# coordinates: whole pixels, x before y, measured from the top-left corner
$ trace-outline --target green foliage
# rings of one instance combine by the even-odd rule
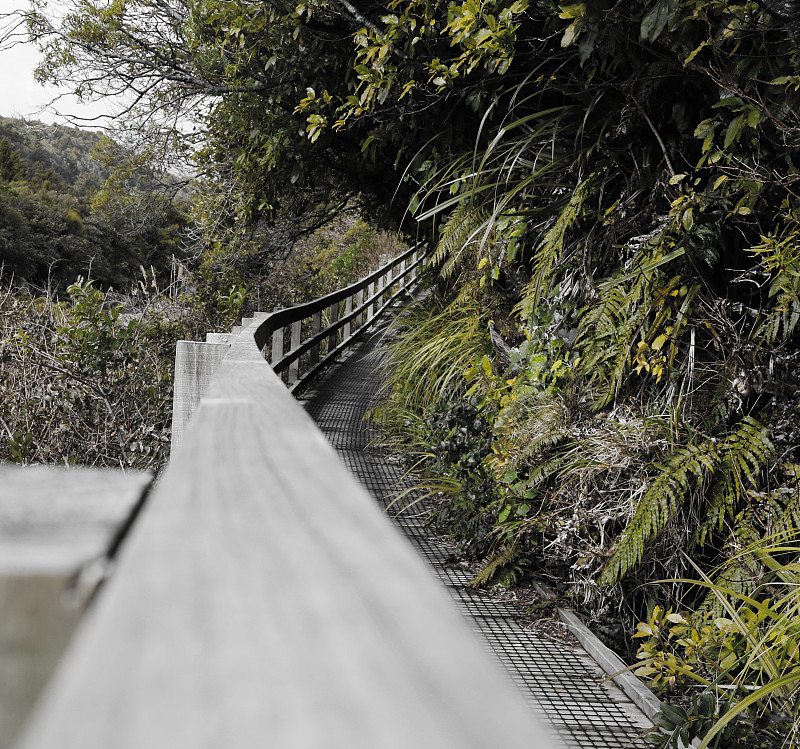
[[[391,393],[386,414],[388,419],[393,409],[398,409],[401,414],[410,411],[420,413],[446,399],[454,400],[466,390],[463,373],[472,361],[486,352],[488,340],[485,313],[478,302],[465,293],[450,301],[432,293],[422,304],[406,313],[400,320],[401,332],[395,342],[390,344],[385,366],[387,386]]]
[[[77,211],[71,209],[67,211],[65,221],[69,233],[78,236],[85,234],[85,230],[80,215]]]
[[[430,452],[425,471],[432,476],[446,475],[452,484],[450,488],[451,501],[444,503],[435,517],[436,522],[463,543],[463,552],[472,556],[480,556],[486,551],[490,533],[497,520],[497,493],[491,472],[483,465],[483,461],[491,452],[491,429],[492,413],[489,408],[478,406],[477,401],[455,402],[446,407],[439,404],[419,425],[419,440]],[[495,575],[498,566],[506,564],[512,560],[509,556],[490,568],[486,579]]]
[[[701,573],[701,585],[717,599],[720,609],[680,614],[654,607],[648,621],[639,623],[635,637],[644,638],[638,654],[641,660],[636,673],[651,678],[653,685],[674,686],[688,679],[704,687],[685,708],[667,702],[656,723],[666,732],[652,738],[654,744],[668,746],[680,737],[686,744],[694,738],[702,739],[700,747],[726,745],[719,743],[734,736],[755,746],[791,746],[800,733],[798,698],[800,683],[800,620],[798,616],[798,549],[793,535],[782,539],[773,537],[759,541],[745,550],[747,554],[758,558],[764,566],[759,583],[749,596],[715,583]]]
[[[101,189],[122,166],[120,148],[101,161],[92,158],[102,136],[72,128],[0,118],[0,163],[14,164],[13,185],[0,187],[0,261],[6,274],[13,275],[16,281],[49,288],[63,295],[67,286],[77,275],[92,276],[102,287],[126,288],[137,282],[140,266],[155,268],[162,285],[169,281],[176,259],[185,258],[178,241],[188,221],[179,204],[156,192],[152,178],[146,185],[143,178],[136,184],[119,184],[118,202],[126,202],[128,212],[114,211],[97,199]]]
[[[441,229],[436,249],[430,261],[432,265],[441,267],[440,274],[445,278],[450,277],[469,256],[474,261],[477,247],[481,245],[479,237],[485,227],[487,218],[481,211],[472,208],[464,201],[458,204],[450,214],[445,224]]]
[[[10,183],[25,176],[26,168],[24,163],[17,152],[12,148],[7,138],[3,138],[0,142],[0,182]]]
[[[667,522],[675,519],[680,508],[694,497],[701,515],[700,526],[697,532],[701,542],[711,531],[720,529],[724,520],[731,519],[740,502],[741,494],[759,487],[759,474],[773,454],[774,448],[767,435],[767,430],[752,417],[746,417],[734,432],[721,441],[714,438],[707,439],[698,444],[689,444],[673,452],[658,468],[658,472],[639,502],[632,518],[621,535],[614,551],[600,579],[601,584],[613,583],[625,576],[642,557],[647,541],[663,529]]]
[[[4,375],[0,388],[0,459],[15,462],[74,463],[156,469],[164,463],[169,453],[174,344],[187,331],[148,310],[123,322],[122,306],[110,304],[92,282],[80,279],[69,287],[69,302],[56,302],[48,297],[32,297],[24,291],[5,287],[0,298],[2,326],[0,333],[0,359]]]

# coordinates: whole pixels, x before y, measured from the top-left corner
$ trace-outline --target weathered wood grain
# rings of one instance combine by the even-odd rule
[[[126,521],[152,479],[148,473],[85,468],[63,468],[48,466],[17,466],[0,463],[0,574],[56,574],[73,575],[90,560],[104,555],[119,529]]]
[[[12,466],[0,464],[0,749],[8,749],[61,656],[83,612],[83,608],[119,538],[152,478],[149,474],[104,470],[59,468],[43,466]]]
[[[193,415],[218,366],[230,348],[230,342],[210,342],[178,341],[176,348],[171,443],[173,450],[182,438],[186,427]]]
[[[73,598],[68,595],[70,578],[55,574],[2,574],[0,578],[0,749],[9,749],[66,648],[83,612],[83,606],[73,604]]]
[[[524,702],[479,645],[416,555],[339,461],[321,433],[258,354],[251,328],[233,344],[123,552],[117,570],[80,633],[19,749],[395,749],[538,749],[554,746]]]

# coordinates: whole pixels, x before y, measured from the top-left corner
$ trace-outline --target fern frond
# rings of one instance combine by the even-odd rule
[[[725,519],[731,517],[741,497],[740,482],[730,465],[729,461],[723,461],[722,477],[714,483],[708,495],[707,515],[704,521],[698,529],[694,539],[699,545],[703,546],[711,533],[722,529]]]
[[[493,582],[505,571],[508,566],[513,564],[519,557],[519,553],[517,549],[513,544],[502,548],[494,554],[477,575],[465,585],[470,588],[479,588]]]
[[[529,315],[539,302],[542,292],[552,284],[552,268],[562,256],[566,235],[568,231],[582,215],[584,203],[591,194],[594,180],[591,176],[578,184],[566,205],[556,217],[536,248],[532,279],[526,290],[519,306],[524,315]]]
[[[633,517],[621,535],[599,581],[601,585],[613,584],[622,578],[642,559],[647,542],[661,531],[692,493],[700,492],[715,468],[716,448],[709,440],[700,446],[689,445],[674,452],[660,465],[658,474],[640,500]]]
[[[465,260],[470,251],[477,248],[480,243],[479,236],[489,218],[488,212],[484,209],[473,205],[465,200],[456,205],[441,230],[439,239],[434,253],[429,264],[436,266],[441,265],[440,274],[443,278],[448,278]]]
[[[783,509],[779,514],[773,529],[774,535],[780,538],[788,536],[794,533],[800,533],[800,485],[797,483],[800,478],[800,466],[794,465],[788,465],[783,468],[792,476],[791,485],[784,490],[788,498]]]
[[[777,305],[760,324],[756,332],[756,339],[768,345],[772,345],[781,340],[786,340],[791,337],[800,319],[800,301],[795,300],[779,300]]]
[[[630,364],[632,346],[639,330],[646,320],[649,306],[643,302],[644,286],[640,281],[629,287],[618,279],[612,279],[600,287],[601,302],[586,314],[581,323],[580,337],[585,343],[582,350],[583,356],[582,370],[589,374],[592,381],[599,383],[599,387],[594,394],[595,407],[601,408],[613,399]]]
[[[725,519],[732,519],[746,489],[757,489],[759,481],[758,474],[774,453],[774,447],[768,436],[768,430],[755,419],[747,415],[740,423],[737,430],[728,436],[720,445],[720,455],[722,459],[715,482],[706,499],[706,517],[696,533],[695,539],[700,545],[704,544],[710,533],[721,530]]]
[[[702,544],[713,531],[719,530],[726,519],[733,521],[740,498],[747,488],[757,489],[760,472],[774,453],[774,447],[768,436],[768,430],[753,417],[747,416],[739,424],[737,429],[721,441],[712,438],[706,439],[700,446],[690,445],[675,451],[660,467],[659,472],[641,499],[631,520],[623,532],[600,579],[601,584],[611,584],[622,578],[642,559],[647,542],[665,527],[668,522],[692,494],[704,497],[703,508],[705,517],[695,533],[695,541]],[[711,487],[707,493],[704,487]]]

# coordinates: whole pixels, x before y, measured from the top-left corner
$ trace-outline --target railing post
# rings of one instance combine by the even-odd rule
[[[369,305],[367,309],[367,322],[371,321],[374,317],[375,311],[375,303],[373,300]],[[371,282],[368,287],[368,298],[372,298],[375,292],[375,282]]]
[[[354,327],[357,332],[363,325],[365,317],[363,310],[358,313],[358,314],[354,320]],[[355,305],[356,309],[360,308],[363,303],[364,293],[363,289],[360,289],[355,296]]]
[[[339,307],[338,302],[333,304],[329,308],[329,325],[331,325],[339,319]],[[335,330],[328,336],[328,348],[327,353],[329,353],[337,346],[337,335]]]
[[[291,330],[290,351],[293,351],[299,347],[301,342],[302,319],[292,323]],[[299,368],[300,362],[299,358],[293,361],[289,364],[288,375],[288,381],[290,386],[295,384],[299,378]]]
[[[382,274],[378,281],[378,287],[379,295],[377,307],[379,311],[382,308],[385,301],[385,292],[387,284],[388,271]]]
[[[317,311],[312,318],[312,329],[311,333],[312,337],[317,335],[321,331],[322,311]],[[309,366],[312,367],[318,363],[319,359],[319,354],[320,344],[318,343],[313,346],[309,352]]]
[[[345,301],[344,316],[346,317],[352,312],[353,306],[353,297],[349,295]],[[347,321],[343,328],[343,340],[349,339],[351,334],[351,322]]]
[[[231,348],[228,343],[205,343],[179,340],[176,346],[171,441],[173,450],[182,439],[188,423],[194,414],[217,369]]]
[[[398,275],[402,280],[400,282],[403,288],[407,288],[409,282],[408,278],[404,277],[404,273],[406,268],[406,261],[404,258],[401,262],[398,268]]]
[[[283,357],[284,341],[284,335],[283,326],[273,331],[271,347],[271,364],[273,365]],[[281,308],[277,307],[273,310],[277,312]]]

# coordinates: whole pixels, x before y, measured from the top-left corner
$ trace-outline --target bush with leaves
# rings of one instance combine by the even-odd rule
[[[675,745],[679,737],[687,745],[693,738],[701,739],[700,747],[741,745],[767,747],[793,746],[800,737],[800,620],[797,613],[800,603],[800,548],[791,536],[775,536],[757,541],[739,553],[742,563],[758,569],[759,585],[749,594],[713,581],[698,569],[701,580],[697,592],[705,596],[705,603],[693,612],[674,613],[654,606],[647,621],[638,623],[636,636],[642,640],[636,674],[649,679],[652,685],[673,695],[656,721],[663,731],[651,737],[655,745]],[[683,683],[684,688],[676,693],[675,687]],[[679,697],[688,692],[692,699]],[[724,569],[716,577],[724,578]]]
[[[174,351],[176,340],[186,333],[180,324],[146,310],[139,315],[122,317],[123,306],[109,304],[105,294],[94,287],[93,282],[80,279],[69,287],[69,300],[60,302],[46,296],[32,297],[28,291],[5,286],[0,297],[1,321],[0,348],[3,376],[0,386],[0,459],[14,462],[67,463],[158,469],[166,460],[169,452]]]

